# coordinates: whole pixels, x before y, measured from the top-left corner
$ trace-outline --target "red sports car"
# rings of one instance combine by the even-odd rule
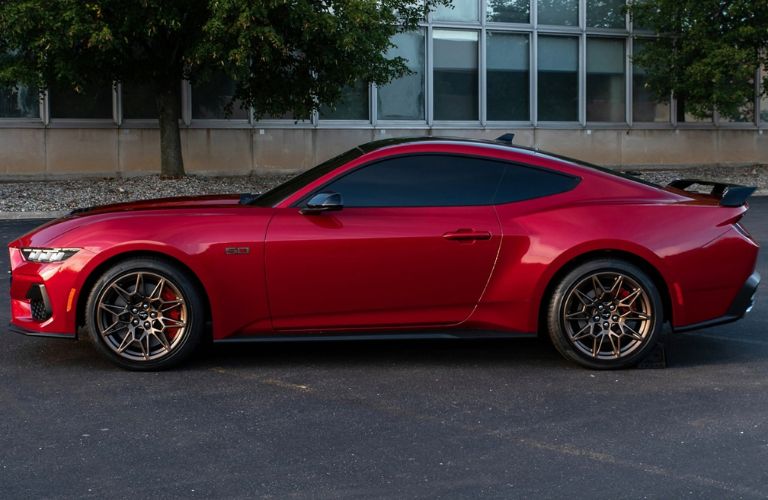
[[[735,320],[751,310],[760,276],[755,272],[758,245],[739,223],[753,188],[682,180],[663,187],[585,163],[511,145],[508,141],[414,138],[373,142],[354,148],[261,195],[228,195],[163,199],[79,209],[10,243],[12,330],[31,335],[74,339],[80,326],[85,326],[98,349],[115,363],[134,370],[161,369],[183,361],[209,339],[218,342],[391,338],[471,338],[546,333],[564,357],[591,368],[619,368],[638,363],[655,347],[666,321],[678,332]],[[693,184],[709,185],[710,194],[686,191]]]

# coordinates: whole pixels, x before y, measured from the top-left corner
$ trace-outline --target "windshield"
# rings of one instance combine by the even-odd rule
[[[273,207],[301,188],[339,167],[349,162],[362,155],[363,151],[356,147],[298,175],[268,191],[261,195],[250,203],[250,204],[262,207]]]

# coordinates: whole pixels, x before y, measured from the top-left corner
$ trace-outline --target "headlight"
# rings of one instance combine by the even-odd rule
[[[23,257],[26,261],[44,263],[64,261],[79,251],[79,248],[22,248],[21,251]]]

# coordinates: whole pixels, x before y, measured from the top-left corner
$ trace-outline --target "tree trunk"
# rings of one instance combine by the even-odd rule
[[[161,158],[161,178],[177,178],[185,176],[181,147],[179,121],[181,117],[180,100],[180,87],[178,83],[168,89],[157,92],[157,104],[159,116]]]

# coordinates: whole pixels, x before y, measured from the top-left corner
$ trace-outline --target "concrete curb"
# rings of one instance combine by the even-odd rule
[[[70,211],[31,212],[0,212],[0,219],[7,220],[41,219],[54,219],[66,215]]]

